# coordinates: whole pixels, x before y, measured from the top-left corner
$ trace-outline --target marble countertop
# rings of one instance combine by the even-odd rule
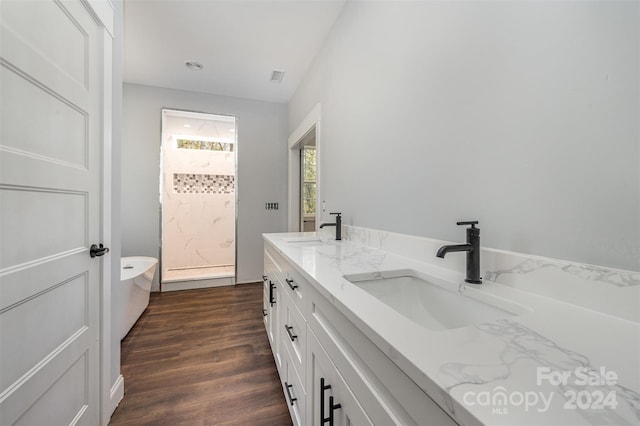
[[[416,324],[344,278],[345,274],[365,273],[408,268],[455,283],[460,291],[464,291],[464,276],[456,272],[354,241],[335,241],[323,236],[320,244],[291,244],[286,238],[321,236],[313,233],[264,234],[265,241],[291,262],[304,277],[371,340],[443,409],[461,424],[550,425],[605,424],[640,424],[640,324],[635,322],[486,280],[482,285],[473,288],[527,307],[527,313],[486,323],[448,330],[433,331]]]

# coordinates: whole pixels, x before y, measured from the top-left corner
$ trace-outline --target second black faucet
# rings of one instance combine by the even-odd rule
[[[324,223],[319,226],[319,228],[322,228],[326,226],[335,226],[336,228],[336,236],[335,240],[341,240],[341,220],[342,222],[341,213],[339,212],[333,212],[329,214],[332,215],[336,215],[336,222],[334,223]]]
[[[440,248],[437,253],[437,257],[444,258],[447,253],[452,252],[458,252],[462,251],[466,252],[466,282],[476,284],[481,284],[482,280],[480,276],[480,230],[474,226],[478,224],[478,221],[464,221],[460,222],[457,222],[457,225],[471,225],[467,230],[467,244],[451,245],[445,245]]]

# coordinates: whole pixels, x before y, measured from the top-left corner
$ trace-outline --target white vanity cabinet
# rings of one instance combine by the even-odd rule
[[[268,319],[265,324],[272,348],[280,376],[281,382],[292,420],[297,425],[307,425],[307,411],[306,407],[307,397],[306,379],[307,339],[308,326],[303,314],[306,291],[308,284],[291,270],[291,265],[270,246],[265,245],[265,276],[272,277],[275,282],[275,290],[277,299],[272,310],[272,317],[271,324]],[[271,285],[265,285],[264,292],[270,291]],[[265,300],[269,299],[270,295],[265,295]]]
[[[412,425],[432,424],[443,425],[456,425],[454,421],[438,406],[401,370],[342,313],[335,308],[296,267],[269,244],[265,242],[265,273],[266,277],[277,276],[287,280],[283,283],[277,279],[277,312],[267,311],[267,330],[279,371],[284,393],[294,424],[299,425]],[[264,286],[266,304],[269,300],[271,288],[268,282]],[[271,331],[274,324],[279,321],[279,330]],[[279,332],[279,342],[275,345],[273,340]]]

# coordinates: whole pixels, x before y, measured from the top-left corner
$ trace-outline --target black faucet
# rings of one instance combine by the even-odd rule
[[[330,213],[330,215],[336,215],[336,222],[334,223],[324,223],[319,226],[319,228],[322,228],[326,226],[335,226],[336,228],[336,236],[335,240],[341,240],[341,220],[342,222],[341,213],[339,212],[333,212],[335,213]]]
[[[446,245],[441,247],[437,253],[437,257],[444,258],[447,253],[452,252],[459,252],[463,251],[467,253],[466,258],[466,277],[465,282],[476,284],[481,284],[482,280],[480,276],[480,230],[474,226],[478,224],[478,221],[464,221],[462,222],[457,222],[457,225],[471,225],[471,227],[467,229],[467,243],[458,245]]]

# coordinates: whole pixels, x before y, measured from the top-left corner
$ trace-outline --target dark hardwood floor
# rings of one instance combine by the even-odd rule
[[[125,379],[125,395],[112,417],[110,425],[290,425],[291,421],[265,330],[262,317],[262,283],[226,287],[153,294],[148,308],[122,343],[121,371]]]

